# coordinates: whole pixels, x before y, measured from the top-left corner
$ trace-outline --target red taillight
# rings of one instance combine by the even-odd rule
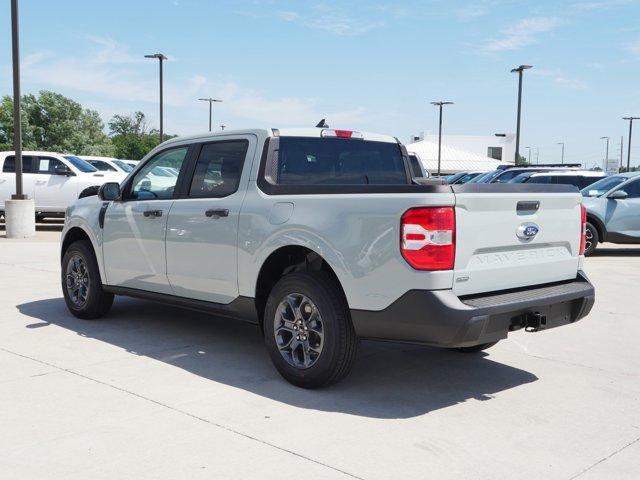
[[[455,215],[453,207],[422,207],[411,209],[404,213],[401,220],[401,253],[405,260],[414,268],[420,270],[448,270],[453,269],[455,257]]]
[[[580,242],[579,255],[584,255],[585,251],[586,237],[586,223],[587,217],[586,210],[585,206],[581,204],[580,206],[581,218],[581,233]]]

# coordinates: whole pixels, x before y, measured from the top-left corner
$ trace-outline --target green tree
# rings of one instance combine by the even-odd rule
[[[22,114],[23,148],[28,149],[34,149],[79,154],[112,155],[114,150],[112,143],[104,131],[104,124],[96,111],[83,108],[80,104],[60,94],[49,91],[40,91],[38,95],[29,94],[22,96]],[[13,106],[12,97],[5,95],[0,103],[0,148],[6,149],[13,149]]]
[[[131,115],[127,116],[121,115],[114,115],[108,123],[111,141],[114,147],[114,157],[135,160],[139,160],[160,143],[158,130],[154,129],[148,129],[148,124],[145,113],[138,111]],[[172,135],[165,135],[165,139],[172,138]]]

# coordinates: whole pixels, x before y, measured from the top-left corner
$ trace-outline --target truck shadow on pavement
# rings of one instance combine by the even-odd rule
[[[109,343],[136,355],[145,356],[174,366],[199,376],[297,407],[376,418],[410,418],[472,399],[489,401],[495,393],[536,381],[537,377],[528,372],[490,360],[485,353],[465,354],[429,347],[366,341],[361,342],[354,368],[344,381],[327,389],[311,391],[293,387],[282,379],[272,365],[263,344],[258,328],[254,325],[135,299],[117,297],[112,310],[103,320],[84,321],[69,315],[62,297],[26,303],[16,306],[21,313],[39,321],[26,326],[40,330],[54,324],[83,336]],[[109,380],[117,383],[117,371]]]
[[[627,248],[629,247],[621,248],[612,248],[600,247],[595,250],[589,257],[629,257],[640,256],[640,248]]]

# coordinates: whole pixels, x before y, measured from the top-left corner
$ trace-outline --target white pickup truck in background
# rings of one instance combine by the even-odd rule
[[[106,182],[121,182],[128,175],[123,172],[100,172],[88,163],[77,156],[57,153],[37,151],[23,151],[23,192],[35,201],[36,215],[39,219],[48,216],[63,216],[66,208],[74,202],[85,188],[92,186],[101,185]],[[0,213],[4,213],[4,204],[15,192],[15,153],[11,151],[0,152]]]

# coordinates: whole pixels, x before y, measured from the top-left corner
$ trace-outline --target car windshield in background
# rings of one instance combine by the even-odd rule
[[[510,180],[509,181],[508,183],[524,183],[528,181],[528,179],[534,174],[531,172],[523,172],[525,173],[521,173]]]
[[[501,175],[497,175],[488,180],[488,182],[495,181],[495,183],[506,183],[508,182],[517,176],[523,173],[522,170],[505,170]]]
[[[469,182],[480,175],[481,175],[481,173],[475,172],[473,173],[468,173],[457,179],[457,184],[465,184]]]
[[[490,182],[493,178],[502,173],[505,170],[497,170],[489,172],[488,172],[477,177],[469,181],[468,183],[486,183]]]
[[[120,167],[123,171],[127,172],[127,173],[132,171],[133,169],[134,168],[130,165],[120,160],[113,160],[114,163]]]
[[[445,178],[449,184],[453,184],[454,183],[459,179],[465,175],[466,175],[466,172],[460,172],[455,174],[447,176]]]
[[[612,176],[610,177],[606,177],[588,186],[581,190],[582,196],[587,197],[595,197],[600,196],[604,194],[613,188],[619,185],[629,178],[622,176]]]
[[[388,184],[395,185],[408,183],[404,160],[399,145],[395,143],[367,141],[356,139],[289,137],[279,137],[279,146],[277,162],[277,171],[269,174],[270,180],[280,185],[347,185],[370,184],[377,185]]]
[[[65,155],[64,158],[68,160],[79,170],[84,173],[97,172],[99,170],[84,160],[76,156],[70,155]]]

